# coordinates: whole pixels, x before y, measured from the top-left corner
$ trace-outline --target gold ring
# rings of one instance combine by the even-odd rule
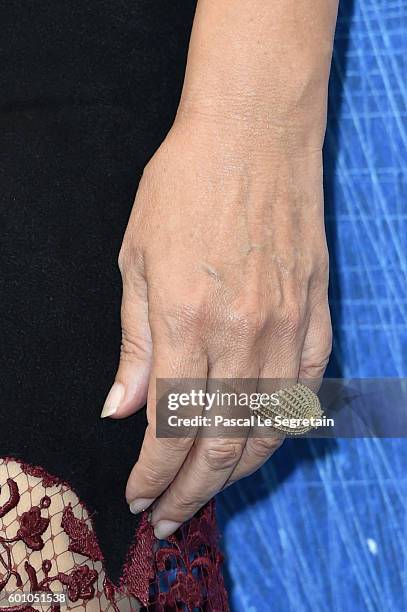
[[[300,382],[291,387],[282,389],[272,395],[278,397],[278,403],[275,405],[270,401],[269,405],[257,407],[256,412],[263,421],[266,419],[272,421],[271,427],[286,434],[297,435],[303,435],[318,426],[317,421],[322,418],[323,414],[318,396],[308,387]]]

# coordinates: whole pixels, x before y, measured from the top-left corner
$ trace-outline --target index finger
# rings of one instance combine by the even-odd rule
[[[170,371],[172,379],[186,380],[193,379],[199,379],[206,382],[207,372],[207,360],[203,354],[197,359],[191,359],[190,353],[177,351],[166,344],[165,346],[157,347],[153,355],[153,366],[149,384],[147,414],[149,423],[146,430],[140,455],[130,474],[126,489],[126,498],[133,513],[138,513],[147,508],[164,492],[174,479],[184,462],[194,441],[194,436],[190,433],[185,437],[174,437],[158,438],[156,434],[157,408],[157,402],[156,385],[157,379],[167,377]]]

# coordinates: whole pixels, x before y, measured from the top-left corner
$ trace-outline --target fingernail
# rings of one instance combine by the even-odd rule
[[[108,394],[103,407],[101,414],[101,418],[105,418],[111,416],[116,413],[121,401],[123,398],[125,391],[124,385],[116,381],[111,388]]]
[[[180,527],[182,523],[180,523],[168,520],[161,520],[155,525],[154,530],[155,537],[158,539],[165,539],[172,534]]]
[[[130,510],[132,514],[137,514],[145,510],[151,505],[155,498],[139,498],[141,499],[136,499],[132,501],[129,505]]]

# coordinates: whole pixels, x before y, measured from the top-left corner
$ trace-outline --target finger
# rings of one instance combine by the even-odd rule
[[[332,345],[332,331],[330,314],[327,300],[324,300],[312,308],[308,327],[301,356],[299,375],[301,382],[308,386],[316,393],[319,388],[330,356]]]
[[[149,421],[139,458],[132,470],[128,480],[126,491],[126,498],[133,513],[137,513],[147,508],[158,497],[163,493],[174,479],[183,464],[194,441],[194,431],[189,431],[188,437],[158,438],[156,434],[156,380],[164,377],[173,379],[182,380],[198,379],[204,385],[206,384],[207,370],[207,361],[203,353],[197,358],[193,359],[190,354],[181,356],[175,347],[165,346],[157,349],[157,356],[154,355],[154,365],[149,387],[147,412]]]
[[[145,405],[151,368],[152,354],[152,345],[150,328],[148,318],[147,288],[140,265],[133,262],[132,271],[122,270],[123,290],[121,313],[122,337],[120,360],[114,383],[105,401],[101,416],[103,418],[107,417],[120,418],[127,417]]]
[[[226,488],[239,480],[252,474],[260,468],[280,447],[284,441],[284,436],[276,432],[269,432],[266,436],[256,437],[249,437],[247,441],[243,452],[239,462],[225,484],[223,488]]]
[[[297,381],[299,372],[304,334],[295,329],[295,333],[281,337],[272,342],[258,380],[257,390],[260,397],[269,397],[283,387],[292,385]],[[243,478],[248,476],[258,470],[273,454],[282,444],[284,440],[283,435],[269,427],[253,427],[239,461],[229,478],[224,488]]]
[[[164,539],[170,535],[185,521],[189,519],[208,501],[218,492],[222,489],[238,462],[245,446],[248,430],[240,429],[232,433],[238,437],[228,438],[219,437],[213,430],[202,432],[202,436],[196,438],[193,446],[176,478],[160,499],[154,508],[151,519],[157,538]],[[249,367],[245,368],[246,376],[252,375],[252,379],[227,379],[227,390],[219,376],[238,374],[234,365],[218,365],[210,371],[207,387],[207,393],[222,391],[232,392],[237,394],[242,391],[249,392],[250,381],[255,391],[257,380],[257,368],[251,372]],[[236,414],[236,406],[232,406],[229,414]],[[218,411],[227,411],[227,406],[222,405]]]
[[[285,378],[288,385],[293,384],[298,378],[315,392],[318,390],[328,361],[331,348],[331,327],[328,303],[324,301],[320,306],[313,309],[306,327],[306,331],[302,335],[303,339],[301,342],[301,335],[295,334],[297,340],[292,343],[286,340],[284,353],[282,353],[282,344],[279,351],[281,357],[269,360],[262,371],[259,381],[259,391],[274,391],[273,386],[281,383]],[[239,462],[229,480],[227,486],[240,479],[249,475],[261,467],[283,443],[284,437],[277,432],[265,428],[260,430],[264,434],[260,437],[250,437]]]
[[[153,510],[151,519],[156,537],[163,540],[176,531],[182,523],[189,519],[208,501],[221,490],[240,458],[244,447],[245,440],[239,439],[233,439],[212,438],[210,439],[202,439],[194,445],[177,477],[161,498]]]

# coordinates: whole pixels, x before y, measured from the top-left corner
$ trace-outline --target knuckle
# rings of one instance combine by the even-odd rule
[[[242,453],[243,448],[241,444],[237,443],[221,441],[212,441],[210,445],[202,451],[202,458],[205,463],[211,470],[228,469],[233,467],[239,459]]]
[[[173,455],[181,454],[185,454],[190,448],[192,444],[193,440],[189,437],[178,437],[176,438],[160,438],[160,445],[162,453],[166,456],[170,453]]]
[[[235,336],[247,340],[256,340],[257,338],[262,336],[268,324],[267,318],[264,312],[262,312],[259,302],[251,304],[243,304],[229,312],[227,324]]]
[[[330,351],[325,351],[327,352],[322,353],[317,356],[315,356],[311,359],[310,357],[301,363],[301,376],[302,376],[308,379],[316,379],[320,378],[323,374],[328,364],[330,356]]]
[[[280,313],[279,321],[281,330],[284,334],[290,337],[295,337],[300,330],[303,322],[302,310],[298,301],[290,300],[285,304]]]
[[[189,329],[193,330],[200,329],[204,326],[208,318],[208,309],[205,303],[197,304],[187,303],[178,307],[176,314],[176,318],[183,329]]]
[[[167,479],[166,475],[163,471],[159,470],[155,467],[147,464],[142,467],[143,478],[142,480],[145,486],[154,490],[160,490],[167,485]]]
[[[128,276],[133,277],[133,273],[142,273],[144,266],[144,254],[142,248],[139,246],[134,246],[131,240],[125,237],[124,238],[118,255],[117,262],[119,270],[123,278]]]
[[[163,473],[159,472],[150,465],[142,464],[144,465],[136,464],[128,480],[125,494],[128,502],[132,501],[135,497],[148,497],[158,495],[168,484]]]
[[[252,440],[250,446],[250,450],[253,454],[253,455],[259,459],[263,459],[267,458],[273,454],[284,442],[284,438],[276,435],[277,436],[260,437]]]
[[[122,329],[122,337],[120,349],[120,360],[124,362],[127,361],[132,362],[145,359],[150,354],[151,344],[146,338],[138,334],[129,334],[126,329]]]
[[[169,342],[176,346],[183,345],[187,345],[203,335],[208,324],[208,310],[204,304],[196,305],[190,303],[180,304],[172,308],[167,309],[163,316],[159,313],[159,321],[165,325],[164,330]]]
[[[193,494],[186,489],[181,492],[173,490],[171,494],[171,505],[175,510],[177,512],[182,512],[182,515],[186,517],[190,516],[194,514],[198,506],[199,506],[206,501],[205,494],[199,495],[195,492]]]
[[[329,359],[329,354],[328,356],[315,362],[301,364],[301,377],[308,379],[319,379],[323,374],[327,366]]]
[[[311,348],[303,353],[301,365],[301,373],[307,378],[319,378],[324,372],[327,366],[332,350],[333,339],[332,328],[329,322],[325,326],[321,324],[321,328],[316,331],[312,342]]]
[[[310,366],[306,365],[301,367],[300,373],[300,377],[304,382],[306,384],[310,387],[312,382],[320,380],[325,369],[324,367]]]

